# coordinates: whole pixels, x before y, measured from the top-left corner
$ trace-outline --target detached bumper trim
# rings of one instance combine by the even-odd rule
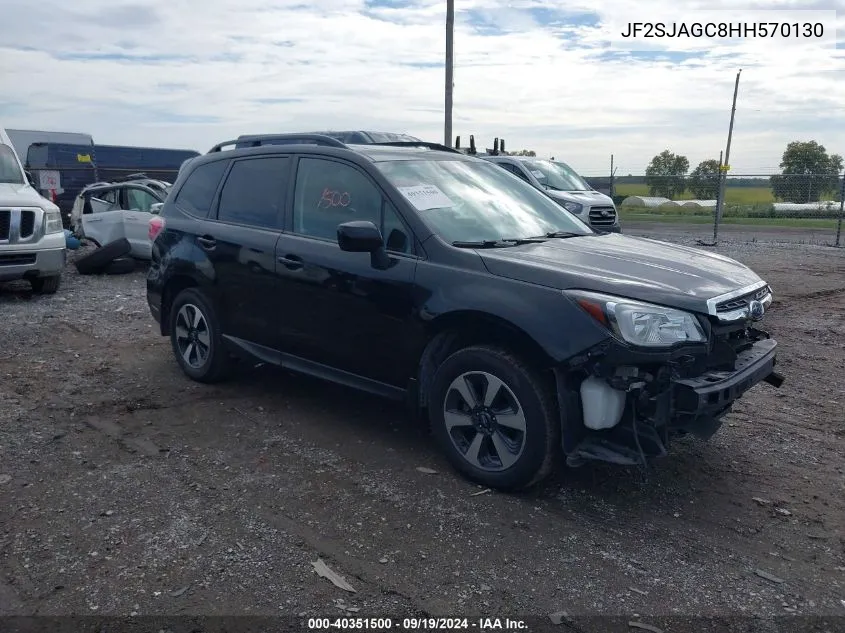
[[[697,416],[714,414],[723,410],[755,385],[763,381],[773,373],[776,360],[777,342],[771,338],[756,342],[753,347],[738,355],[735,372],[708,372],[699,376],[674,382],[675,410],[678,414]]]

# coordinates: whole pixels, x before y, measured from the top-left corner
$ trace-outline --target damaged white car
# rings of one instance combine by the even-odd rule
[[[147,178],[141,173],[118,181],[94,183],[84,188],[76,198],[71,213],[71,227],[75,236],[91,240],[100,247],[123,238],[127,239],[131,245],[130,255],[135,258],[149,260],[151,256],[151,244],[148,233],[149,221],[167,197],[172,183]]]

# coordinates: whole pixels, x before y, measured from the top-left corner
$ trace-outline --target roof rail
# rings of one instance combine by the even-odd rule
[[[388,142],[383,142],[371,143],[371,145],[382,146],[405,147],[421,147],[439,151],[444,151],[454,153],[463,153],[458,150],[442,144],[420,141],[392,141]]]
[[[242,135],[236,139],[220,143],[211,148],[208,153],[220,152],[224,147],[232,145],[241,145],[248,144],[249,147],[257,147],[267,144],[279,144],[272,141],[290,141],[294,143],[305,141],[317,145],[321,145],[346,149],[347,145],[336,139],[326,135],[307,133],[291,133],[289,134],[274,134]]]
[[[120,176],[113,179],[112,182],[126,182],[132,180],[150,179],[146,173],[140,172],[122,176]]]

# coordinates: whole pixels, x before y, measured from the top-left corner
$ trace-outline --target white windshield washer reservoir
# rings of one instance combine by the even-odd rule
[[[580,390],[583,414],[583,420],[586,427],[593,430],[602,430],[611,428],[618,424],[623,414],[626,398],[626,392],[612,388],[607,382],[591,375],[581,383]]]

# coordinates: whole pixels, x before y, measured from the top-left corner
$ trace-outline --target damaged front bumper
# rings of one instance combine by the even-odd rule
[[[752,387],[760,382],[765,381],[779,387],[783,380],[775,372],[777,342],[773,339],[764,339],[754,343],[752,347],[738,354],[734,371],[710,371],[695,377],[673,381],[674,409],[677,416],[681,419],[695,420],[702,417],[710,417],[723,411]]]
[[[784,378],[775,371],[778,343],[763,332],[755,331],[759,339],[747,343],[735,356],[732,370],[720,367],[699,372],[684,370],[697,359],[683,353],[663,358],[640,358],[636,365],[629,350],[617,348],[613,343],[579,360],[576,371],[570,366],[555,369],[562,430],[562,447],[570,465],[579,466],[589,459],[627,465],[644,464],[649,458],[666,456],[671,438],[689,433],[707,440],[722,426],[722,418],[738,398],[762,381],[780,388]],[[619,420],[607,428],[587,428],[584,406],[594,406],[579,393],[579,384],[585,376],[598,377],[607,390],[607,400],[620,400]]]

